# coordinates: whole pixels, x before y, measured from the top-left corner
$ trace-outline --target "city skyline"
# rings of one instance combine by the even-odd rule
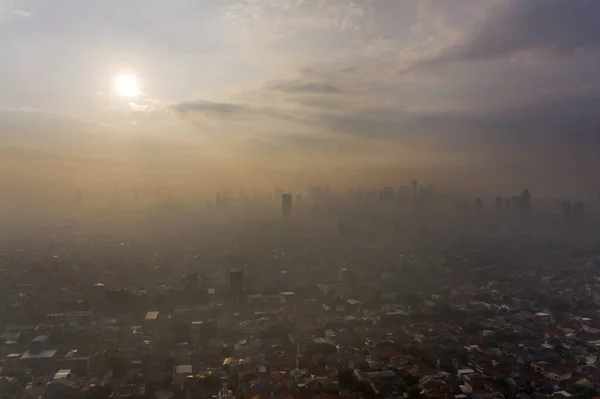
[[[243,0],[188,2],[86,2],[67,0],[59,2],[2,0],[0,10],[0,46],[5,60],[0,68],[0,183],[97,185],[117,179],[148,185],[153,181],[176,182],[198,179],[198,184],[236,186],[251,180],[251,186],[267,187],[290,180],[293,187],[306,187],[310,182],[325,181],[335,185],[366,184],[378,179],[385,186],[401,175],[422,177],[434,184],[489,187],[492,178],[495,185],[529,187],[537,192],[567,191],[590,197],[596,193],[594,172],[598,165],[598,86],[598,3],[584,0],[458,2],[452,5],[435,0],[388,1],[355,0],[258,2]]]

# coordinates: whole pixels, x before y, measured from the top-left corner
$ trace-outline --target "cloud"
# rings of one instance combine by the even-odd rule
[[[466,61],[489,60],[512,56],[524,52],[530,52],[551,55],[565,55],[581,49],[596,47],[600,44],[600,3],[593,0],[531,0],[527,1],[507,0],[489,8],[488,12],[477,22],[473,28],[464,33],[460,39],[415,63],[409,70],[417,70],[421,68],[433,67],[452,62]]]
[[[343,92],[342,88],[336,85],[328,83],[304,82],[300,80],[282,80],[278,81],[274,81],[267,83],[266,88],[269,90],[277,91],[287,93],[315,93],[324,94],[339,93]]]
[[[14,9],[16,10],[12,10],[12,15],[13,15],[20,18],[27,18],[31,17],[32,14],[33,13],[22,10]]]
[[[178,116],[186,118],[193,114],[218,117],[223,118],[223,117],[230,118],[233,116],[239,116],[243,114],[247,114],[251,112],[251,109],[246,105],[230,103],[220,103],[201,100],[197,100],[193,101],[184,101],[171,106]]]
[[[247,34],[258,35],[264,38],[268,35],[280,36],[284,30],[295,29],[344,30],[356,28],[368,13],[367,8],[359,2],[352,0],[266,0],[262,1],[250,0],[245,0],[229,6],[226,13],[226,19],[243,29]]]

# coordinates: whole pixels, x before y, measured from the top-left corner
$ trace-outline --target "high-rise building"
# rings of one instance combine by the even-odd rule
[[[219,193],[217,193],[215,203],[218,208],[223,208],[227,206],[229,201],[228,198],[227,198],[223,196]]]
[[[531,210],[531,195],[528,189],[525,189],[521,195],[520,197],[519,206],[520,215],[521,219],[525,219],[529,218]]]
[[[419,188],[418,181],[415,179],[412,180],[411,190],[411,194],[412,200],[417,200],[419,197]]]
[[[189,291],[198,290],[199,286],[200,277],[198,273],[189,273],[185,275],[184,275],[182,279],[183,284],[186,290]]]
[[[511,202],[510,198],[506,198],[504,202],[504,207],[505,211],[509,212],[511,209]]]
[[[295,201],[297,206],[298,206],[302,205],[303,201],[303,195],[301,193],[297,193],[295,196]]]
[[[238,269],[236,270],[231,270],[229,274],[229,279],[230,293],[232,298],[238,300],[243,296],[243,269]]]
[[[504,201],[502,197],[495,197],[495,210],[500,213],[501,212],[503,211],[504,203]]]
[[[395,193],[393,188],[391,187],[384,187],[383,189],[379,191],[379,203],[382,204],[390,204],[394,202],[395,197]]]
[[[408,202],[410,198],[411,190],[410,186],[400,186],[398,190],[398,194],[397,196],[399,201],[402,202]]]
[[[291,218],[292,206],[292,194],[288,193],[284,193],[282,196],[282,216],[286,219],[287,219]]]
[[[571,202],[569,201],[563,201],[561,204],[561,209],[562,215],[565,220],[571,220],[572,214],[572,209]]]
[[[581,222],[585,219],[585,204],[582,202],[577,202],[573,204],[572,213],[572,217],[574,221]]]
[[[483,203],[481,199],[480,198],[476,198],[476,199],[474,202],[474,210],[477,212],[482,212],[483,208]]]

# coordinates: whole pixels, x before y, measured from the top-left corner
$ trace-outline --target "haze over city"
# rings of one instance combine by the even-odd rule
[[[600,70],[600,0],[0,0],[0,399],[600,399]]]
[[[224,188],[305,190],[309,184],[328,184],[343,189],[347,187],[395,185],[415,177],[440,185],[448,192],[487,195],[530,187],[541,195],[557,197],[566,193],[587,199],[597,198],[598,128],[600,37],[597,3],[593,1],[393,1],[389,0],[267,1],[81,1],[3,0],[0,9],[0,88],[0,179],[5,197],[20,198],[28,193],[60,197],[78,187],[89,193],[108,195],[116,185],[152,190],[161,185],[180,192],[191,186],[213,193]]]

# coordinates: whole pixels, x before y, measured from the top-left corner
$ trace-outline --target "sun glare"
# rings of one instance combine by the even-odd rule
[[[115,82],[115,88],[118,95],[122,97],[134,97],[139,94],[139,90],[138,83],[134,75],[122,73],[116,77]]]

